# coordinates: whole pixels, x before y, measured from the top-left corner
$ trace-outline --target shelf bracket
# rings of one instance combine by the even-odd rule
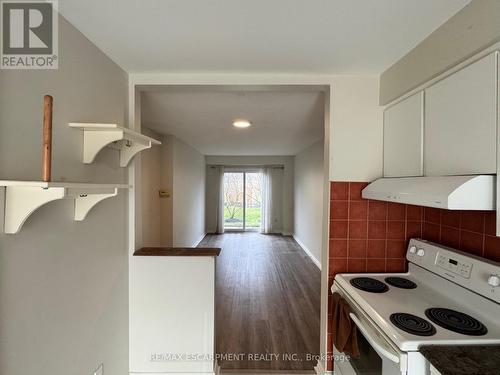
[[[117,195],[118,189],[115,188],[113,192],[102,194],[94,194],[90,195],[86,194],[78,194],[75,199],[75,204],[74,221],[83,221],[86,217],[90,210],[98,203],[105,199],[113,197]]]
[[[83,151],[83,163],[88,164],[93,162],[97,154],[106,146],[119,150],[120,154],[120,167],[126,167],[135,155],[143,150],[151,148],[153,144],[162,144],[157,140],[147,136],[128,128],[124,128],[114,124],[84,123],[69,123],[70,127],[82,130],[84,134]]]
[[[123,184],[101,184],[79,183],[53,182],[29,181],[0,181],[0,203],[4,208],[4,220],[3,225],[5,233],[10,234],[18,233],[30,215],[45,204],[57,200],[64,199],[73,200],[74,208],[74,221],[83,221],[93,207],[103,200],[117,195],[120,188],[127,188],[130,186]]]
[[[84,130],[84,150],[83,161],[86,165],[92,163],[97,155],[103,148],[112,143],[123,139],[123,132],[115,130],[105,131],[98,131]]]
[[[138,143],[129,141],[125,141],[120,151],[120,167],[126,167],[135,155],[141,151],[147,149],[151,148],[151,142],[143,143]]]
[[[12,187],[6,187],[5,200],[5,212],[4,231],[8,234],[13,234],[18,233],[20,229],[31,214],[44,205],[55,200],[62,199],[65,197],[65,189],[61,187],[48,188],[44,188],[28,186],[20,186]]]

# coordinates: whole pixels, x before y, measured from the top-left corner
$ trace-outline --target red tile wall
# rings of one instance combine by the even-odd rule
[[[424,212],[422,237],[427,240],[442,244],[448,246],[495,261],[500,262],[500,238],[495,236],[496,230],[496,211],[456,211],[431,208],[425,208]]]
[[[399,272],[405,270],[405,259],[407,240],[412,237],[422,237],[422,223],[424,211],[422,207],[362,199],[361,190],[368,184],[363,182],[331,182],[330,219],[330,255],[329,268],[331,277],[340,272]]]
[[[495,237],[495,212],[487,211],[453,211],[362,199],[361,190],[369,184],[364,182],[331,182],[330,205],[329,285],[333,284],[334,274],[349,272],[403,272],[407,269],[405,257],[407,245],[410,238],[417,237],[432,241],[500,262],[500,238]],[[332,333],[330,323],[328,338],[328,354],[331,354],[333,347]],[[331,299],[329,299],[329,321],[332,321]],[[329,361],[328,370],[332,369],[333,364]]]

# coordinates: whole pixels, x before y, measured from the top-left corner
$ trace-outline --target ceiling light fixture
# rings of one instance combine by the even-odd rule
[[[236,120],[233,122],[233,126],[239,128],[247,128],[251,126],[252,125],[250,121],[246,120]]]

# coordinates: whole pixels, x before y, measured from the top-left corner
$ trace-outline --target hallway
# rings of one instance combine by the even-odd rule
[[[221,357],[219,363],[223,369],[292,370],[312,370],[318,359],[307,358],[308,354],[315,355],[319,354],[320,314],[320,271],[292,237],[277,235],[266,235],[248,233],[228,233],[221,235],[207,235],[199,246],[214,246],[223,248],[216,265],[216,352]]]

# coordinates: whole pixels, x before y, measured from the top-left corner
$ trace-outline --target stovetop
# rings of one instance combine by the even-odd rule
[[[431,261],[421,261],[420,266],[410,261],[408,273],[390,274],[386,273],[372,274],[337,274],[334,286],[341,289],[390,340],[403,351],[414,351],[423,345],[445,345],[500,344],[500,303],[467,289],[455,282],[453,273],[448,272],[442,276],[430,271],[447,252],[438,252],[428,251]],[[482,272],[482,266],[472,259],[472,269],[487,280],[489,274]],[[475,285],[475,276],[472,272],[466,282]],[[477,288],[481,294],[486,290],[482,284]],[[500,288],[496,293],[500,293]]]
[[[434,278],[439,276],[422,275],[429,278],[428,281],[419,280],[414,274],[423,271],[410,269],[410,273],[400,274],[340,274],[336,276],[335,283],[353,299],[358,305],[399,348],[404,351],[417,350],[420,345],[500,344],[500,306],[456,285],[444,285],[446,290],[440,291],[435,289],[436,285],[441,283],[453,284],[447,281]],[[483,324],[487,330],[486,334],[479,336],[465,335],[440,326],[427,317],[425,311],[432,308],[445,308],[464,313],[474,318]],[[434,328],[432,335],[426,336],[417,335],[396,327],[390,316],[397,313],[410,314],[424,320]],[[388,288],[387,292],[375,293],[361,290],[353,286],[349,281],[359,277],[369,277],[386,284]],[[384,281],[388,276],[405,278],[415,283],[418,287],[411,289],[405,289],[389,285]]]

